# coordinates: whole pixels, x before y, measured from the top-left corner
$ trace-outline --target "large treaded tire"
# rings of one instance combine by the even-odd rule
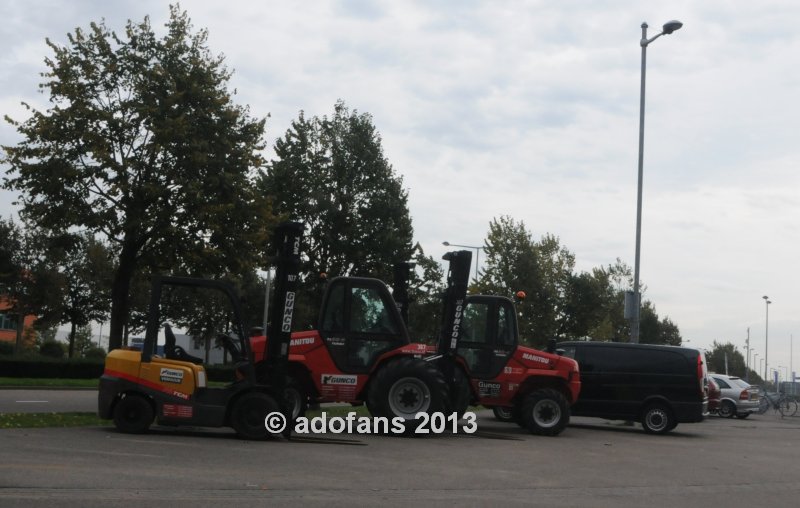
[[[293,377],[289,377],[288,376],[284,393],[287,406],[290,412],[291,420],[296,421],[298,417],[304,416],[307,410],[308,404],[308,398],[302,384],[298,380]]]
[[[461,368],[455,367],[454,383],[453,386],[455,393],[451,394],[453,397],[452,407],[454,412],[456,412],[459,418],[462,418],[467,411],[472,400],[472,390],[470,384],[470,380]]]
[[[443,374],[433,363],[409,356],[393,360],[378,371],[373,380],[368,397],[370,410],[374,415],[385,416],[391,419],[396,417],[403,418],[406,432],[411,432],[422,422],[416,419],[416,414],[422,412],[430,414],[437,412],[449,414],[451,410],[449,387]]]
[[[496,419],[502,422],[515,422],[516,418],[512,407],[502,406],[493,406],[492,410]]]
[[[153,407],[149,400],[142,395],[130,393],[123,396],[116,404],[113,411],[113,420],[116,427],[120,432],[135,434],[141,434],[146,433],[155,418]]]
[[[272,397],[264,393],[258,392],[250,392],[244,394],[235,401],[230,414],[230,424],[240,438],[251,440],[264,440],[271,437],[265,426],[265,419],[268,414],[280,411],[278,404]]]
[[[556,389],[542,388],[527,395],[522,406],[522,418],[526,428],[532,433],[538,435],[555,436],[561,433],[569,422],[570,414],[566,397]]]

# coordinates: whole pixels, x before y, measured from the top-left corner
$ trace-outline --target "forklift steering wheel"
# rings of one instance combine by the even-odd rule
[[[233,338],[228,335],[220,332],[217,336],[217,343],[222,345],[225,349],[231,356],[234,361],[240,361],[242,357],[241,353],[238,348]]]

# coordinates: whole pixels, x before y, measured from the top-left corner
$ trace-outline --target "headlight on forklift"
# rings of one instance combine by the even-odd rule
[[[197,387],[200,388],[205,388],[206,386],[206,376],[204,371],[199,371],[197,377]]]

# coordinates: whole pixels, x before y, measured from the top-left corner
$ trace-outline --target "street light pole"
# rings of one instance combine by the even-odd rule
[[[633,300],[633,313],[631,327],[631,343],[639,343],[639,332],[641,299],[639,294],[640,278],[641,227],[642,217],[643,162],[645,105],[646,49],[649,44],[662,35],[669,35],[683,26],[681,22],[673,20],[663,25],[662,32],[649,39],[647,37],[648,24],[644,21],[641,26],[642,34],[640,45],[642,49],[641,56],[640,110],[639,121],[638,172],[637,207],[636,237]]]
[[[769,306],[772,302],[770,301],[768,296],[764,295],[766,296],[761,297],[766,301],[766,317],[765,340],[765,353],[764,357],[765,365],[764,370],[765,376],[765,380],[766,380],[768,365],[768,336],[769,310]]]
[[[466,245],[452,244],[447,241],[442,242],[443,246],[459,247],[473,249],[476,251],[475,275],[475,280],[477,283],[479,274],[478,272],[479,270],[479,251],[485,248],[481,246],[472,246]]]
[[[746,349],[746,370],[745,375],[746,373],[745,379],[748,383],[749,381],[749,372],[750,350],[749,344],[750,338],[750,331],[748,326],[747,330]]]

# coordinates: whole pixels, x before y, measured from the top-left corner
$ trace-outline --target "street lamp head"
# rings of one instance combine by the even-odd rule
[[[662,28],[662,32],[667,35],[672,33],[677,30],[678,30],[683,26],[682,22],[676,20],[672,20],[664,24]]]
[[[762,299],[767,300],[769,299],[769,297],[765,295],[765,296],[762,297]]]
[[[447,241],[445,241],[441,243],[445,246],[450,246],[450,243]]]

